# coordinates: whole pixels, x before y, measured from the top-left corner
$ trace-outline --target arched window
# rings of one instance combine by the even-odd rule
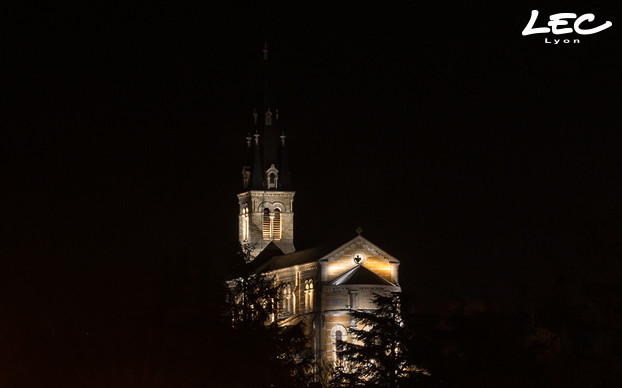
[[[290,315],[292,312],[292,290],[291,286],[288,282],[283,288],[283,313],[286,315]]]
[[[248,207],[245,203],[242,208],[242,241],[247,242],[249,239],[249,220]]]
[[[274,210],[274,214],[273,218],[272,227],[273,239],[279,241],[281,238],[281,231],[282,227],[281,212],[278,208]]]
[[[296,290],[290,288],[291,302],[291,313],[294,314],[296,313],[297,309],[297,305]]]
[[[278,169],[273,165],[275,164],[271,164],[271,165],[266,171],[266,180],[267,188],[270,189],[276,189],[278,186]]]
[[[277,176],[275,172],[272,172],[268,174],[268,188],[271,189],[277,188]]]
[[[268,110],[265,114],[265,124],[268,125],[272,125],[272,114],[270,110],[268,108]]]
[[[305,281],[304,298],[305,309],[308,310],[309,302],[309,294],[308,296],[309,289],[309,285],[307,281]]]
[[[313,310],[313,280],[309,279],[310,280],[305,281],[305,308],[308,312],[309,311]]]
[[[263,220],[263,225],[262,229],[263,237],[264,240],[268,241],[272,238],[271,223],[271,219],[270,210],[268,209],[264,209]]]
[[[342,324],[337,324],[331,328],[330,332],[331,348],[333,362],[335,366],[343,365],[343,353],[345,349],[345,345],[348,341],[348,333],[346,328]]]
[[[344,349],[343,340],[343,334],[341,330],[337,330],[335,333],[335,360],[336,364],[341,365],[343,360],[343,347]]]

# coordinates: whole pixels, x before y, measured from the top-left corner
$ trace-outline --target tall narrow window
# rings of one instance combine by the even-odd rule
[[[245,220],[244,218],[244,224],[246,231],[246,240],[248,241],[250,238],[250,218],[248,208],[246,210]]]
[[[286,316],[287,314],[287,284],[284,284],[282,288],[281,289],[281,316]]]
[[[290,315],[292,312],[292,298],[291,300],[292,295],[291,290],[292,292],[291,286],[288,282],[283,288],[283,300],[284,298],[283,307],[284,305],[283,311],[285,315]]]
[[[281,213],[280,209],[276,208],[274,212],[274,216],[272,224],[273,236],[274,240],[280,241],[281,237],[282,222],[281,219]]]
[[[343,356],[343,334],[340,329],[335,332],[335,360],[337,365],[341,365],[342,364]]]
[[[264,240],[268,241],[270,240],[272,236],[271,229],[272,225],[271,224],[271,218],[269,209],[264,209],[263,220],[263,225],[262,229],[263,237]]]
[[[313,309],[313,280],[309,279],[309,280],[305,281],[304,292],[305,296],[304,302],[306,311],[312,311]]]
[[[296,313],[297,309],[297,302],[296,293],[296,289],[293,289],[291,293],[291,313],[294,314]]]
[[[276,179],[277,181],[276,173],[269,173],[268,175],[268,179],[267,184],[268,182],[268,188],[276,188],[277,186]]]
[[[305,281],[304,299],[305,309],[305,310],[309,310],[309,286],[308,281]]]
[[[266,180],[267,188],[270,189],[276,189],[278,186],[278,169],[273,165],[275,164],[271,164],[271,165],[266,171]]]
[[[242,205],[241,212],[240,223],[241,235],[241,239],[242,241],[246,241],[247,238],[246,233],[244,218],[245,218],[245,207],[246,206]]]
[[[246,242],[247,241],[249,240],[249,218],[248,209],[247,205],[243,205],[242,212],[242,240]]]
[[[270,301],[270,305],[272,309],[272,313],[270,314],[271,322],[274,322],[276,319],[276,315],[278,312],[278,306],[276,303],[274,298],[271,298]]]

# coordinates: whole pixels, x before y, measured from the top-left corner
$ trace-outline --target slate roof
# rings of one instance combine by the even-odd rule
[[[336,249],[322,246],[286,254],[272,241],[266,246],[252,262],[246,265],[227,279],[232,279],[240,277],[244,273],[251,273],[258,274],[308,263],[317,262],[322,259],[326,260],[327,255],[338,251],[344,247],[349,245],[358,240],[374,245],[359,235]],[[397,286],[374,273],[362,265],[358,265],[340,275],[328,283],[331,285],[376,285]],[[381,251],[381,255],[389,256],[392,261],[400,262]]]
[[[252,262],[240,268],[235,272],[226,277],[227,280],[235,279],[250,273],[258,274],[302,264],[318,261],[331,250],[324,247],[319,247],[298,251],[288,254],[284,254],[280,248],[273,242],[270,242]]]
[[[249,273],[258,273],[262,271],[258,268],[270,261],[271,258],[275,256],[284,254],[282,250],[272,241],[260,252],[260,253],[251,263],[244,265],[239,268],[233,273],[226,277],[227,280],[232,280]]]
[[[272,257],[280,255],[284,255],[284,253],[272,240],[254,259],[251,264],[257,265],[269,261]]]
[[[331,285],[383,285],[394,286],[396,285],[388,281],[361,265],[357,265],[357,266],[340,275],[328,283]]]
[[[257,257],[254,261],[250,263],[252,272],[256,273],[265,272],[312,262],[317,261],[331,250],[324,247],[319,247],[298,251],[288,254],[269,254],[263,257],[262,256],[269,247],[274,244],[277,249],[276,245],[272,241]]]

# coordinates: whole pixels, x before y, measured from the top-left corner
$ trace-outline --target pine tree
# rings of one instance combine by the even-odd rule
[[[233,344],[237,366],[231,369],[236,372],[234,376],[229,376],[229,381],[237,386],[276,387],[306,386],[310,383],[309,373],[313,371],[314,354],[304,333],[303,323],[288,327],[280,327],[277,321],[279,301],[281,290],[272,277],[264,274],[248,271],[250,248],[243,249],[239,253],[238,277],[227,282],[226,291],[226,306],[225,317],[231,323],[232,329],[230,336],[235,339]]]
[[[274,320],[277,310],[279,294],[279,289],[272,278],[260,273],[258,274],[248,270],[248,264],[250,260],[251,247],[242,246],[238,254],[238,258],[237,269],[238,277],[232,280],[227,281],[226,288],[226,294],[227,310],[225,313],[231,321],[232,325],[237,328],[247,326],[262,327]]]
[[[331,384],[335,387],[364,386],[387,387],[399,387],[411,382],[417,377],[426,374],[423,370],[416,367],[409,357],[409,353],[406,345],[409,341],[409,333],[402,320],[400,302],[401,294],[396,291],[387,295],[376,295],[374,299],[377,309],[369,311],[354,311],[352,314],[359,328],[351,328],[350,333],[356,341],[352,343],[343,342],[337,345],[339,362],[335,370]]]

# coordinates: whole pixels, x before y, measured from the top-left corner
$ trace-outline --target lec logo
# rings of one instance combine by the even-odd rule
[[[582,15],[577,18],[577,14],[573,13],[558,13],[549,16],[548,27],[540,27],[534,28],[537,19],[539,14],[538,10],[532,10],[530,19],[526,27],[523,29],[522,34],[524,36],[535,34],[545,34],[551,32],[555,35],[568,34],[574,32],[580,35],[591,35],[602,31],[612,26],[612,22],[608,21],[598,26],[591,28],[583,28],[582,25],[585,22],[593,22],[595,18],[594,14],[588,13]],[[573,27],[566,27],[569,23],[567,19],[576,19],[574,23]],[[545,38],[545,43],[560,43],[561,39],[556,39],[552,42]],[[564,39],[562,43],[570,43],[570,39]],[[574,39],[572,43],[580,43],[579,39]]]

